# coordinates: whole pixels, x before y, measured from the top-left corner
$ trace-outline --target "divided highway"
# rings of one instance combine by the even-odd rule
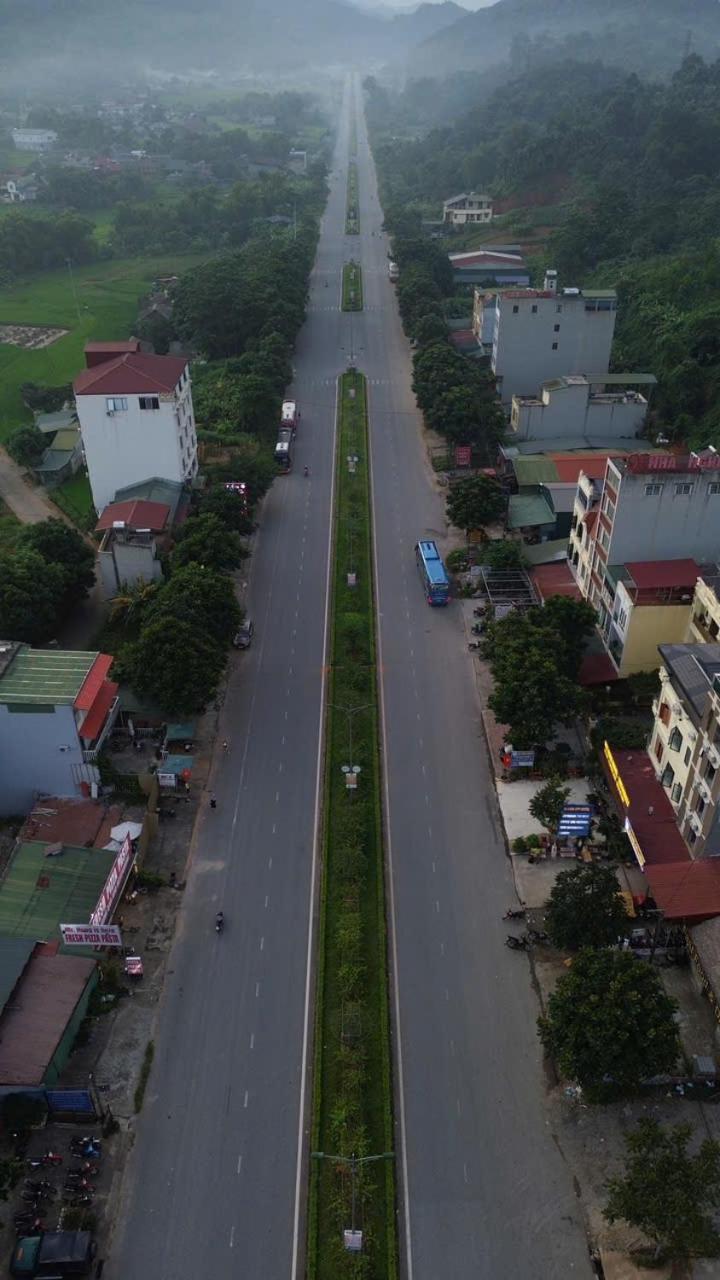
[[[382,669],[399,1039],[397,1138],[404,1258],[407,1280],[557,1280],[591,1275],[577,1200],[543,1115],[540,1055],[535,1034],[536,1005],[524,959],[506,952],[500,916],[512,898],[510,874],[498,828],[472,673],[457,609],[428,610],[415,571],[413,545],[420,535],[444,535],[443,504],[426,466],[409,360],[387,274],[387,250],[364,122],[357,116],[361,236],[344,236],[349,98],[346,94],[305,325],[298,340],[294,393],[301,411],[294,473],[278,479],[265,501],[252,562],[248,604],[256,625],[253,647],[235,660],[218,732],[230,746],[217,762],[213,782],[218,808],[203,811],[160,1012],[153,1073],[128,1170],[125,1201],[107,1271],[114,1280],[184,1280],[203,1275],[218,1280],[298,1280],[302,1273],[302,1191],[305,1169],[298,1164],[306,1047],[307,962],[315,877],[314,854],[337,374],[353,359],[368,378]],[[351,257],[362,263],[365,311],[340,313],[341,267]],[[220,907],[226,914],[226,933],[216,938],[212,919]]]

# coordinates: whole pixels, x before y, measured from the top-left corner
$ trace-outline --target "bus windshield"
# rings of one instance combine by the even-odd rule
[[[450,598],[449,582],[446,570],[435,543],[430,540],[423,540],[418,543],[415,548],[418,571],[424,588],[427,603],[432,606],[447,605]]]

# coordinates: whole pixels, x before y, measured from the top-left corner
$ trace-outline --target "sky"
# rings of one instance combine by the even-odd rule
[[[401,10],[415,8],[424,0],[360,0],[361,6],[367,8],[375,8]],[[468,10],[475,10],[486,7],[497,0],[456,0],[462,7]],[[430,3],[439,3],[443,0],[425,0]]]

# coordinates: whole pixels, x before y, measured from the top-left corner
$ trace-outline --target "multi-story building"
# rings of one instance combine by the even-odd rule
[[[96,764],[97,755],[114,722],[119,709],[118,686],[108,678],[113,658],[99,653],[32,649],[24,643],[0,641],[0,798],[0,814],[24,814],[39,794],[65,796],[88,794],[100,780]]]
[[[705,572],[697,581],[687,633],[684,639],[689,643],[714,643],[720,638],[720,577],[717,572]]]
[[[513,395],[511,404],[510,440],[553,440],[582,438],[587,440],[615,438],[627,440],[639,434],[646,418],[648,402],[639,392],[627,386],[617,390],[609,390],[592,384],[583,374],[570,374],[543,383],[538,393],[530,396]]]
[[[491,366],[502,402],[509,406],[514,396],[536,396],[543,383],[569,375],[581,374],[591,381],[601,380],[608,371],[616,317],[617,297],[614,290],[582,290],[575,288],[557,289],[556,272],[547,272],[543,289],[510,289],[496,295],[492,337]]]
[[[492,198],[488,194],[471,192],[451,197],[443,202],[443,222],[454,227],[462,227],[469,224],[487,223],[491,222],[493,214]]]
[[[462,285],[466,284],[477,285],[497,284],[499,286],[525,286],[529,284],[530,278],[529,269],[521,254],[489,247],[465,252],[450,253],[448,257],[453,273],[454,283]]]
[[[658,666],[658,638],[662,637],[669,643],[679,642],[685,636],[690,618],[694,590],[701,568],[692,558],[674,560],[630,562],[608,567],[598,607],[598,625],[604,644],[620,679]]]
[[[102,538],[98,551],[100,575],[104,595],[111,599],[119,594],[122,589],[161,580],[162,576],[161,552],[167,548],[171,511],[170,506],[165,503],[135,499],[122,502],[113,502],[106,506],[95,528],[96,533],[102,533]]]
[[[576,516],[584,506],[584,514],[571,530],[569,558],[582,592],[598,608],[612,606],[616,591],[616,575],[608,574],[608,568],[641,561],[674,561],[691,558],[702,564],[715,564],[720,550],[720,455],[710,448],[702,453],[681,456],[667,453],[640,454],[608,459],[601,500],[597,483],[580,480],[575,510]]]
[[[48,129],[24,128],[16,128],[11,130],[14,146],[20,151],[45,152],[51,150],[55,145],[58,139],[58,135],[56,131]]]
[[[141,482],[151,477],[189,483],[197,472],[197,442],[188,363],[185,357],[149,355],[126,349],[117,354],[117,344],[93,344],[86,354],[87,367],[76,379],[74,385],[77,412],[94,503],[99,514],[111,500],[119,488]]]
[[[675,810],[679,829],[693,857],[720,855],[720,695],[720,643],[659,645],[663,665],[660,671],[661,687],[659,696],[653,705],[655,720],[649,754],[657,775],[668,795]]]

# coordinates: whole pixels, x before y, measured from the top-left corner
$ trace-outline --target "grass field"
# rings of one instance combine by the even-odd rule
[[[66,328],[71,332],[43,350],[31,351],[0,343],[0,441],[16,426],[31,420],[32,416],[21,400],[19,388],[24,381],[32,381],[53,385],[70,382],[83,366],[83,346],[90,339],[120,340],[129,337],[136,319],[138,299],[148,291],[153,280],[159,275],[179,273],[205,259],[210,255],[175,255],[140,259],[102,261],[75,269],[73,273],[74,287],[67,270],[44,273],[0,292],[0,324],[45,325]]]
[[[97,518],[92,500],[92,496],[88,477],[86,471],[80,471],[62,484],[51,490],[50,496],[57,506],[75,523],[82,529],[93,528]]]
[[[395,1280],[397,1269],[391,1073],[386,942],[372,551],[365,378],[353,370],[340,378],[340,416],[337,455],[331,641],[328,687],[323,858],[318,955],[312,1149],[345,1158],[312,1160],[307,1274],[310,1280],[342,1280],[362,1276],[364,1280]],[[364,1231],[362,1258],[344,1251],[341,1231],[351,1225],[351,1183],[348,1160],[353,1154],[365,1161],[357,1173],[356,1226]],[[343,767],[359,766],[357,792],[347,789]],[[347,457],[359,457],[354,472],[348,470]]]

